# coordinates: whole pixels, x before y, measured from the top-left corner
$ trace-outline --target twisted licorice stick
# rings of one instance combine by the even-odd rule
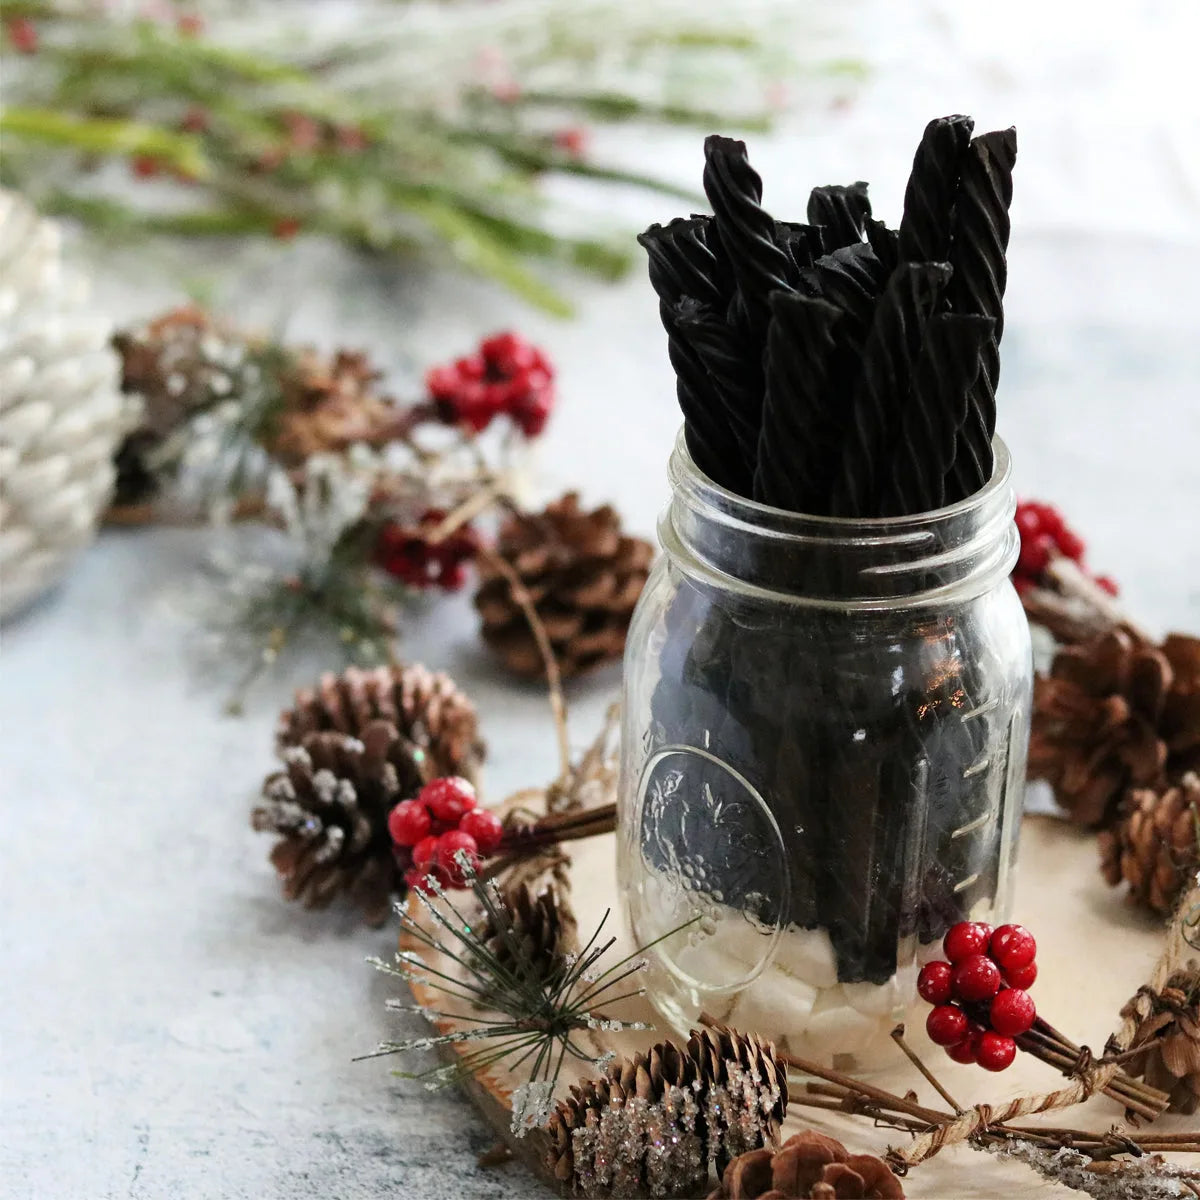
[[[737,328],[711,309],[686,298],[674,307],[673,317],[683,337],[709,375],[716,393],[720,397],[736,442],[752,474],[757,455],[757,443],[762,414],[763,395],[761,370],[745,353],[745,344]]]
[[[959,189],[959,180],[973,127],[972,119],[963,115],[934,119],[927,125],[915,155],[905,195],[903,214],[899,230],[899,258],[906,262],[946,262],[949,256],[952,214]]]
[[[971,392],[967,421],[959,438],[959,448],[948,484],[952,499],[966,497],[984,485],[991,476],[993,465],[992,443],[996,419],[996,389],[1000,366],[998,349],[1003,331],[1003,298],[1007,279],[1006,252],[1010,230],[1009,208],[1012,197],[1012,174],[1017,149],[1015,128],[982,135],[971,142],[964,164],[949,256],[954,272],[946,297],[954,311],[987,316],[994,322],[993,334],[981,351],[981,367]]]
[[[669,358],[676,375],[677,399],[685,421],[685,438],[692,458],[702,472],[721,485],[743,493],[749,489],[753,467],[732,451],[733,433],[728,414],[709,374],[680,331],[674,308],[685,298],[713,304],[721,301],[717,281],[717,260],[705,243],[706,218],[678,219],[665,226],[654,224],[637,239],[648,254],[650,282],[659,298],[660,317],[668,335]]]
[[[820,466],[829,452],[822,419],[830,403],[825,390],[834,343],[832,329],[842,314],[838,308],[824,301],[779,292],[770,299],[773,316],[769,331],[767,357],[767,382],[754,483],[754,499],[779,508],[812,513],[824,500]]]
[[[898,231],[887,227],[881,220],[868,219],[865,224],[865,234],[867,241],[881,263],[886,274],[890,275],[899,263],[899,236]]]
[[[789,270],[787,281],[792,287],[806,295],[817,295],[812,269],[815,259],[824,254],[826,249],[821,229],[815,226],[798,223],[775,221],[775,241],[788,254]]]
[[[871,324],[877,299],[889,275],[871,247],[864,243],[839,249],[816,260],[814,271],[821,295],[837,305],[847,313],[854,327],[864,334]]]
[[[851,427],[832,500],[832,512],[837,516],[864,518],[877,515],[883,480],[882,464],[898,423],[900,407],[910,388],[913,363],[940,292],[949,276],[950,268],[943,264],[901,264],[890,278],[877,306],[864,348],[862,370],[853,398]]]
[[[833,185],[813,188],[807,206],[807,217],[811,225],[822,227],[827,231],[826,246],[830,250],[863,242],[866,223],[872,212],[868,196],[868,184],[863,180],[850,185]]]
[[[746,347],[760,365],[769,317],[768,297],[774,290],[788,290],[789,256],[775,241],[775,221],[761,206],[762,185],[760,176],[749,164],[743,142],[711,134],[705,141],[704,190],[714,210],[714,221],[724,250],[736,279],[742,314],[754,335],[755,346]]]
[[[959,431],[967,418],[970,391],[980,368],[980,353],[992,330],[993,322],[987,317],[942,312],[931,319],[913,374],[912,386],[901,418],[899,452],[893,457],[891,486],[884,496],[885,515],[907,515],[935,510],[945,503],[945,476],[954,461]]]

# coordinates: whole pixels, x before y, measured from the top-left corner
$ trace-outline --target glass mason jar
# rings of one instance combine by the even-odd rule
[[[1023,792],[1032,682],[1029,626],[1008,576],[1018,554],[1009,455],[997,439],[994,476],[984,489],[956,505],[911,517],[859,520],[807,516],[776,510],[721,489],[694,467],[681,435],[669,464],[672,499],[658,526],[663,550],[632,619],[625,660],[618,872],[632,938],[650,948],[649,987],[656,1006],[677,1029],[686,1030],[701,1012],[774,1038],[797,1054],[827,1061],[877,1049],[914,1000],[918,967],[937,956],[945,929],[961,919],[999,920],[1007,913]]]

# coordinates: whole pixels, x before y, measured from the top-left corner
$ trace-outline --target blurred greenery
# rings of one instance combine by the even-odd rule
[[[592,160],[587,151],[588,126],[630,122],[758,129],[768,126],[767,89],[793,67],[768,30],[786,4],[708,19],[666,0],[631,6],[619,0],[460,0],[454,3],[372,0],[340,7],[354,19],[333,24],[317,20],[321,6],[276,0],[194,6],[171,20],[107,15],[81,0],[9,0],[4,7],[5,102],[0,180],[27,193],[44,211],[73,217],[104,238],[326,236],[377,256],[429,251],[498,282],[529,303],[565,316],[572,306],[536,265],[549,260],[604,278],[616,278],[629,264],[630,242],[605,215],[548,199],[542,182],[555,175],[646,188],[700,203],[691,192],[623,165]],[[851,77],[854,65],[835,60],[811,68],[816,76]]]

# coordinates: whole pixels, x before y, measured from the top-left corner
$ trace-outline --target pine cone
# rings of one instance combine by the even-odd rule
[[[724,1171],[721,1185],[709,1195],[708,1200],[891,1200],[905,1197],[901,1183],[883,1159],[870,1155],[851,1155],[840,1141],[814,1131],[807,1130],[792,1136],[776,1153],[766,1149],[751,1151],[731,1161]]]
[[[1166,986],[1157,994],[1145,987],[1130,1001],[1122,1015],[1134,1015],[1140,1018],[1140,1025],[1129,1047],[1146,1046],[1146,1056],[1132,1059],[1126,1068],[1133,1075],[1143,1077],[1146,1083],[1169,1094],[1171,1111],[1192,1114],[1200,1107],[1200,978],[1195,973],[1181,972],[1169,978]]]
[[[1050,675],[1036,680],[1029,758],[1029,777],[1046,779],[1053,785],[1058,801],[1080,825],[1106,827],[1116,818],[1119,800],[1128,787],[1157,787],[1200,764],[1200,640],[1175,634],[1156,647],[1124,629],[1115,629],[1090,642],[1058,650]]]
[[[340,732],[314,733],[284,751],[285,770],[272,774],[263,785],[264,803],[252,811],[253,828],[282,834],[269,857],[282,879],[285,898],[321,910],[343,893],[362,908],[367,923],[379,926],[386,918],[399,873],[387,827],[388,812],[403,796],[395,766],[389,760],[397,734],[389,723],[377,720],[363,728],[361,740]]]
[[[122,391],[142,398],[141,420],[121,445],[116,456],[118,505],[139,503],[151,499],[158,488],[158,474],[153,463],[155,453],[189,418],[239,395],[247,357],[245,342],[213,321],[204,311],[193,305],[185,305],[167,312],[139,327],[120,331],[111,340],[122,362]]]
[[[533,980],[539,984],[552,980],[563,968],[565,955],[578,951],[577,923],[569,905],[564,903],[557,888],[551,882],[536,892],[524,881],[503,888],[501,894],[512,923],[506,932],[490,919],[486,920],[480,933],[480,939],[492,956],[511,972],[525,963]]]
[[[1185,886],[1200,864],[1200,844],[1197,833],[1200,816],[1200,776],[1189,772],[1177,785],[1161,789],[1130,789],[1123,803],[1117,825],[1100,835],[1101,872],[1112,887],[1127,881],[1129,899],[1165,916],[1173,911]]]
[[[501,529],[496,551],[519,576],[544,626],[564,678],[577,675],[621,656],[634,607],[647,578],[654,549],[643,539],[622,535],[618,513],[609,505],[589,513],[580,510],[577,493],[568,493],[538,514],[514,514]],[[482,637],[513,673],[528,678],[545,678],[544,662],[532,631],[505,575],[484,556],[479,563],[481,585],[474,601],[482,619]]]
[[[389,721],[399,731],[392,758],[401,769],[409,758],[419,766],[419,781],[456,774],[474,782],[484,753],[474,706],[446,674],[432,672],[421,664],[395,665],[368,670],[350,667],[340,675],[324,674],[315,688],[298,690],[293,708],[282,712],[277,730],[277,743],[280,749],[300,743],[309,733],[330,730],[359,736],[366,725],[375,720]]]
[[[772,1044],[754,1034],[706,1030],[693,1032],[682,1050],[669,1041],[655,1045],[648,1053],[612,1062],[601,1077],[571,1086],[571,1095],[559,1103],[546,1128],[551,1142],[546,1164],[560,1182],[569,1182],[587,1194],[623,1195],[644,1189],[655,1195],[680,1194],[703,1184],[711,1160],[722,1166],[735,1154],[775,1141],[787,1109],[787,1081]]]
[[[355,444],[377,445],[395,436],[403,416],[393,401],[378,394],[375,388],[380,375],[361,352],[338,351],[331,361],[311,350],[303,350],[288,361],[280,377],[282,404],[272,436],[267,439],[267,449],[287,465],[299,465],[316,453],[340,453]]]

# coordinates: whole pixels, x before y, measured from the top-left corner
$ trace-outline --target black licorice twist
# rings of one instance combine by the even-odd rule
[[[910,390],[912,369],[927,324],[951,271],[947,264],[902,264],[889,280],[879,300],[864,347],[861,373],[852,403],[852,420],[830,506],[834,516],[863,518],[878,515],[884,464],[888,459],[899,418],[899,406]]]
[[[883,508],[885,515],[903,515],[931,511],[946,504],[945,477],[954,460],[959,432],[967,416],[970,392],[980,369],[980,354],[993,329],[992,319],[968,314],[939,313],[930,320],[921,351],[914,368],[911,391],[904,408],[899,431],[899,446],[893,460],[891,487],[885,493]]]
[[[675,307],[674,318],[682,335],[710,376],[715,394],[719,397],[733,432],[735,444],[729,447],[729,454],[740,454],[743,469],[752,477],[757,455],[757,445],[762,416],[763,393],[762,368],[755,363],[747,363],[743,338],[737,327],[729,323],[716,311],[690,299],[685,299]]]
[[[734,431],[709,373],[680,332],[675,307],[687,296],[718,304],[721,298],[715,282],[716,259],[704,243],[702,222],[696,218],[675,220],[665,226],[653,225],[638,239],[648,255],[650,282],[659,299],[660,318],[668,335],[668,354],[677,379],[677,398],[685,422],[685,439],[694,461],[702,472],[722,486],[741,492],[751,483],[751,474],[738,456],[729,453]]]
[[[833,329],[842,315],[838,307],[821,300],[777,292],[772,298],[772,315],[767,354],[767,384],[754,485],[754,499],[772,506],[797,512],[815,512],[823,503],[828,486],[824,469],[837,444],[831,440],[826,370],[832,360],[834,346]]]
[[[760,357],[770,317],[768,298],[773,291],[788,290],[789,255],[775,242],[775,221],[761,206],[762,186],[761,178],[749,163],[744,142],[713,135],[705,139],[704,190],[712,206],[722,245],[732,267],[746,324],[759,345],[757,352]]]
[[[827,230],[827,248],[831,250],[864,241],[866,222],[872,215],[867,182],[859,181],[850,185],[833,185],[813,188],[806,208],[809,223]]]
[[[904,262],[939,263],[949,261],[952,216],[958,193],[962,165],[968,149],[973,123],[970,117],[952,116],[933,120],[927,125],[916,153],[906,191],[898,241],[899,259]]]
[[[996,420],[996,388],[1000,370],[999,345],[1003,331],[1003,299],[1007,278],[1006,252],[1010,233],[1009,210],[1013,194],[1012,174],[1017,152],[1016,130],[1011,129],[984,134],[972,141],[964,161],[950,254],[954,274],[946,293],[953,310],[989,317],[994,323],[992,336],[981,350],[981,368],[971,392],[968,417],[961,434],[947,489],[951,499],[963,499],[985,485],[993,469],[992,441]]]

